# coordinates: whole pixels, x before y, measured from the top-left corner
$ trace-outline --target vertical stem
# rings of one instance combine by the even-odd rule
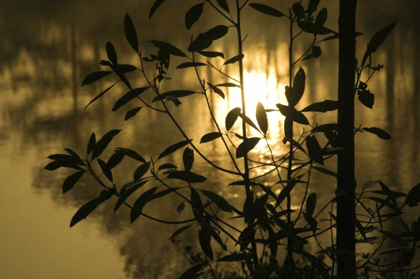
[[[245,208],[249,208],[253,203],[253,194],[250,188],[249,181],[249,172],[248,157],[245,153],[244,160],[244,180],[247,185],[245,185],[246,195]],[[242,38],[241,27],[241,11],[239,3],[239,0],[236,0],[237,20],[236,26],[237,30],[237,35],[239,56],[243,54]],[[244,89],[244,79],[243,60],[239,60],[239,66],[240,82],[241,90],[242,112],[246,116],[246,105]],[[253,237],[251,241],[252,254],[255,267],[258,267],[258,257],[256,243]],[[246,146],[247,142],[246,141],[247,137],[246,124],[244,120],[242,122],[242,130],[244,139],[245,150],[247,150]],[[248,220],[248,227],[251,228],[253,227],[252,221]]]
[[[340,0],[339,29],[339,74],[338,97],[338,145],[344,148],[344,152],[338,154],[337,173],[337,188],[346,194],[340,195],[337,199],[337,269],[339,278],[356,278],[355,227],[354,220],[355,216],[355,205],[354,201],[356,184],[355,177],[355,157],[354,134],[354,98],[355,76],[355,52],[356,48],[355,29],[356,6],[357,0]]]
[[[287,211],[288,209],[287,221],[292,231],[288,238],[288,247],[287,258],[292,259],[293,255],[293,249],[292,251],[293,243],[292,235],[293,233],[293,224],[291,218],[291,197],[290,192],[287,196]],[[291,16],[290,21],[290,32],[289,30],[290,35],[289,56],[289,87],[292,88],[293,61],[293,40],[294,42],[293,33],[293,19]],[[287,174],[287,180],[289,181],[291,180],[293,157],[293,121],[289,129],[288,133],[291,137],[290,141],[289,156]],[[289,103],[289,107],[291,106]]]

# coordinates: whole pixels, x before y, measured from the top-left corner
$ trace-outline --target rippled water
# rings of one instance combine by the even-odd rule
[[[121,62],[138,64],[123,36],[123,15],[128,11],[137,25],[143,53],[148,54],[157,51],[147,42],[152,39],[165,40],[185,50],[191,34],[184,30],[183,15],[194,1],[169,1],[150,22],[147,17],[152,1],[51,1],[5,0],[0,3],[0,177],[2,192],[0,199],[0,276],[6,278],[174,278],[190,264],[167,239],[176,228],[151,222],[143,218],[130,225],[128,210],[122,209],[113,216],[113,203],[104,204],[88,219],[69,230],[69,222],[78,207],[97,195],[100,190],[92,180],[85,179],[71,192],[62,196],[61,183],[69,173],[61,170],[53,173],[42,170],[48,161],[45,156],[69,147],[83,154],[91,132],[101,135],[111,129],[123,129],[111,146],[121,146],[137,150],[144,156],[157,156],[169,144],[183,139],[166,117],[145,109],[128,122],[123,121],[126,110],[111,113],[112,104],[126,91],[121,86],[85,111],[83,107],[113,79],[108,78],[96,85],[80,87],[83,77],[98,69],[97,62],[106,56],[104,46],[108,40],[115,44]],[[374,58],[386,66],[369,85],[376,97],[374,109],[370,110],[357,103],[356,123],[384,128],[394,137],[391,141],[382,141],[369,134],[357,135],[357,179],[360,184],[368,180],[380,179],[395,189],[406,190],[420,181],[418,139],[419,134],[420,72],[417,1],[360,1],[358,29],[366,35],[358,40],[359,57],[365,49],[366,41],[377,30],[394,21],[398,22],[397,28]],[[287,27],[280,22],[247,11],[244,29],[249,35],[245,44],[245,80],[248,114],[252,117],[256,103],[260,101],[268,108],[274,108],[276,103],[285,102],[283,92],[287,79]],[[322,57],[301,64],[308,76],[306,96],[299,109],[312,102],[336,98],[337,82],[337,42],[327,42],[322,45]],[[201,96],[194,96],[174,110],[175,116],[197,144],[202,135],[215,130]],[[210,178],[202,187],[220,192],[235,205],[240,203],[241,189],[225,186],[235,178],[208,170],[205,164],[197,155],[194,171]],[[176,57],[171,63],[170,80],[162,90],[187,88],[193,89],[199,86],[191,70],[175,70],[175,66],[185,61]],[[188,213],[174,213],[180,200],[170,197],[147,206],[146,211],[159,219],[188,219]],[[217,118],[222,124],[228,110],[240,105],[239,90],[228,90],[226,101],[214,95],[211,100]],[[270,114],[270,139],[276,154],[284,153],[282,119],[276,114]],[[200,144],[200,150],[220,165],[232,169],[230,163],[219,143]],[[322,197],[319,202],[326,201],[335,188],[333,179],[315,175],[312,187]],[[118,167],[115,176],[120,185],[129,181],[136,166],[127,160]],[[224,51],[227,57],[234,57],[234,33],[232,29],[225,41],[216,43],[212,50]],[[223,21],[210,11],[191,32],[197,33]],[[322,1],[329,9],[328,25],[337,30],[337,1]],[[316,122],[323,123],[335,121],[335,113],[307,115]],[[227,81],[215,72],[203,69],[200,74],[215,83]],[[185,243],[192,244],[196,234],[193,228],[180,239]],[[141,77],[134,74],[129,77],[135,86],[145,85]],[[180,162],[180,154],[174,154],[167,161]],[[254,155],[267,152],[262,145],[257,147]],[[296,53],[303,52],[304,44],[297,44]],[[228,67],[229,74],[236,75],[236,68]],[[291,0],[276,7],[284,10]],[[300,198],[301,190],[297,189],[295,195]]]

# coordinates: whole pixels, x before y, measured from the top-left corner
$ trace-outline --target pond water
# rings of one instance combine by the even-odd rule
[[[53,173],[44,170],[48,155],[61,152],[67,146],[83,155],[91,132],[101,135],[112,129],[123,129],[109,148],[124,147],[135,149],[144,156],[157,156],[169,145],[183,139],[181,135],[167,117],[143,108],[136,117],[125,122],[124,115],[133,105],[112,113],[113,103],[127,91],[121,85],[84,111],[85,104],[112,82],[111,76],[94,85],[80,87],[83,78],[89,73],[99,69],[97,62],[106,57],[104,45],[110,40],[115,45],[121,62],[139,64],[124,37],[123,19],[128,11],[136,24],[143,53],[150,54],[157,51],[148,41],[155,39],[170,42],[185,50],[190,37],[217,24],[227,24],[209,9],[197,25],[188,33],[184,26],[184,14],[196,1],[168,1],[150,22],[147,15],[153,0],[97,1],[3,0],[0,4],[0,177],[2,192],[0,199],[0,278],[176,278],[190,264],[168,239],[176,228],[141,218],[131,225],[129,221],[129,212],[125,207],[113,214],[114,201],[102,205],[88,219],[69,230],[70,219],[80,206],[98,195],[100,188],[93,180],[85,178],[69,193],[62,195],[62,182],[71,172],[60,170]],[[358,39],[358,56],[362,55],[366,47],[366,40],[389,23],[398,21],[397,28],[375,55],[375,62],[385,64],[385,68],[375,76],[369,86],[376,97],[373,111],[364,107],[356,100],[356,122],[366,127],[377,126],[387,131],[394,137],[389,141],[384,141],[371,134],[364,133],[357,136],[357,180],[360,187],[365,181],[380,179],[395,190],[406,191],[420,181],[420,174],[417,169],[420,162],[419,138],[420,71],[418,1],[375,0],[359,2],[358,30],[366,34]],[[245,82],[249,116],[253,119],[256,104],[260,101],[268,108],[275,108],[275,103],[285,103],[284,86],[288,83],[287,44],[287,29],[285,21],[267,18],[249,9],[245,13],[244,33],[249,35],[245,42]],[[197,145],[204,133],[215,131],[203,97],[194,95],[179,107],[171,107],[178,121],[204,154],[222,167],[233,169],[220,142]],[[338,42],[322,42],[322,55],[318,59],[300,63],[307,73],[307,91],[299,109],[313,102],[336,98]],[[208,177],[208,181],[199,187],[221,193],[235,205],[239,205],[242,197],[240,188],[226,186],[237,178],[209,170],[203,160],[197,156],[193,171]],[[199,86],[191,69],[177,70],[175,66],[186,61],[173,57],[168,75],[173,79],[163,85],[162,91],[188,88],[197,90]],[[181,200],[170,196],[147,206],[145,211],[156,218],[182,220],[189,218],[189,212],[177,214],[176,209]],[[229,110],[240,105],[240,92],[236,89],[229,89],[225,101],[215,94],[210,98],[217,119],[221,124]],[[287,147],[283,145],[283,119],[276,113],[270,113],[269,138],[275,154],[283,154]],[[320,205],[334,194],[334,179],[316,174],[310,190],[318,192]],[[129,181],[137,165],[126,159],[114,172],[120,186]],[[235,55],[235,36],[232,28],[225,40],[215,43],[212,50],[225,52],[227,58]],[[337,1],[321,1],[329,10],[328,26],[337,31]],[[216,72],[206,68],[199,73],[214,84],[229,81]],[[332,123],[336,117],[335,113],[306,115],[315,123]],[[197,233],[191,229],[180,238],[183,244],[193,244]],[[252,153],[255,158],[265,159],[267,151],[261,143]],[[130,80],[135,87],[146,85],[140,75],[130,74]],[[296,45],[296,58],[306,49],[307,37]],[[180,163],[183,155],[177,152],[165,161]],[[293,1],[283,1],[272,5],[284,11]],[[298,205],[303,189],[296,189],[294,206]],[[227,66],[229,75],[237,76],[236,67]],[[222,59],[212,59],[216,65],[222,65]],[[273,1],[257,1],[268,4]],[[333,160],[327,166],[333,168]]]

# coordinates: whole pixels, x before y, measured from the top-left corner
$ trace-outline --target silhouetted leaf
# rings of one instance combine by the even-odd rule
[[[240,88],[240,85],[239,85],[232,83],[221,83],[223,84],[218,84],[215,86],[220,87],[235,87]]]
[[[200,3],[200,4],[195,5],[186,13],[185,20],[185,24],[187,29],[189,30],[193,25],[201,16],[203,12],[204,3]]]
[[[106,164],[107,164],[107,166],[110,170],[117,166],[123,159],[125,155],[123,153],[119,152],[115,152],[109,159]]]
[[[330,30],[322,26],[317,25],[313,23],[304,21],[300,21],[299,23],[298,21],[298,26],[305,32],[313,34],[317,34],[322,35],[330,34],[331,32]]]
[[[395,27],[396,26],[396,22],[394,22],[375,34],[370,41],[367,47],[367,49],[364,55],[361,65],[365,65],[365,63],[367,59],[372,53],[376,52],[378,48],[382,45],[386,38],[392,31]]]
[[[297,184],[298,180],[299,179],[292,179],[292,180],[288,182],[288,183],[281,191],[277,198],[276,204],[275,208],[276,207],[280,204],[281,204],[284,199],[288,196],[296,184]]]
[[[408,247],[397,247],[389,249],[388,249],[382,252],[381,251],[381,255],[392,253],[401,252],[405,251],[409,249]]]
[[[254,137],[252,138],[243,139],[245,140],[237,147],[236,154],[236,158],[241,158],[243,157],[251,150],[257,145],[260,140],[260,138],[256,137]]]
[[[337,177],[337,174],[336,173],[332,171],[321,167],[313,166],[312,168],[318,171],[331,176],[336,177]]]
[[[112,172],[107,166],[106,162],[102,161],[104,160],[99,159],[97,160],[100,166],[103,173],[109,181],[113,182],[113,177]]]
[[[165,163],[165,164],[160,165],[158,169],[158,170],[167,169],[177,169],[177,166],[176,166],[172,164]]]
[[[126,104],[133,99],[137,97],[148,89],[150,88],[148,87],[143,87],[141,88],[137,88],[132,90],[127,93],[116,102],[112,110],[115,111],[119,109],[121,107]]]
[[[324,165],[324,160],[321,152],[321,148],[315,136],[308,136],[306,139],[306,144],[308,151],[310,157],[313,161],[322,165]]]
[[[233,109],[227,114],[225,121],[226,130],[229,131],[235,123],[241,112],[241,108],[238,107]]]
[[[315,24],[319,26],[323,26],[325,23],[327,19],[328,15],[327,8],[323,8],[318,14],[315,21]]]
[[[286,95],[288,102],[291,107],[294,107],[299,102],[302,97],[304,93],[306,80],[306,75],[304,70],[300,67],[294,78],[293,88],[290,90],[286,90]]]
[[[85,166],[83,165],[85,165],[83,161],[79,158],[81,157],[76,157],[65,154],[53,154],[47,157],[50,158],[48,159],[55,160],[63,166],[64,166],[68,163]]]
[[[292,130],[293,125],[293,121],[291,117],[287,117],[287,115],[284,121],[284,130],[285,138],[291,140],[293,139],[293,134]]]
[[[140,155],[135,151],[130,149],[124,148],[117,148],[116,147],[115,152],[120,152],[129,157],[136,160],[141,162],[146,163],[146,160]]]
[[[149,20],[157,10],[166,0],[156,0],[151,9],[149,15]]]
[[[158,159],[160,159],[171,154],[181,148],[189,144],[192,140],[185,140],[180,142],[179,142],[172,145],[167,148],[159,155]]]
[[[79,180],[83,175],[86,172],[82,171],[80,171],[73,174],[66,178],[65,182],[64,180],[62,191],[63,189],[63,194],[64,194],[73,188],[74,186]]]
[[[186,171],[190,171],[193,165],[194,161],[194,150],[193,150],[188,147],[184,150],[183,156],[183,160],[184,168]]]
[[[147,173],[150,168],[150,162],[146,162],[148,163],[143,164],[138,167],[134,173],[133,177],[134,181],[138,181],[141,178]]]
[[[215,139],[219,138],[223,135],[221,133],[217,132],[212,132],[207,134],[202,137],[200,143],[206,143],[214,140]]]
[[[69,148],[65,148],[66,151],[74,158],[75,158],[78,163],[82,165],[85,165],[84,162],[76,152]]]
[[[376,135],[380,138],[383,139],[388,140],[392,138],[390,134],[383,130],[379,128],[375,127],[371,127],[369,128],[366,127],[362,129],[365,131]]]
[[[300,111],[305,112],[312,111],[315,112],[322,112],[333,111],[338,109],[338,101],[328,100],[324,100],[326,101],[315,103],[314,103],[305,108]]]
[[[221,247],[224,251],[227,251],[227,247],[223,242],[223,241],[220,236],[215,230],[211,229],[209,229],[209,231],[211,235],[211,236]]]
[[[219,6],[228,13],[230,12],[228,4],[226,0],[216,0]]]
[[[75,214],[72,219],[70,223],[70,227],[72,227],[84,219],[91,213],[102,203],[112,197],[112,192],[107,190],[103,190],[98,198],[96,198],[83,205]]]
[[[141,216],[143,208],[149,201],[152,197],[154,193],[157,189],[159,187],[155,187],[153,188],[152,188],[143,193],[136,201],[133,206],[130,213],[130,218],[132,224],[137,218]]]
[[[207,83],[212,90],[217,94],[219,95],[224,99],[225,99],[225,95],[223,91],[212,84],[207,82]]]
[[[94,72],[85,77],[85,78],[82,83],[82,86],[90,84],[95,82],[112,73],[114,72],[110,71],[96,71],[98,72]]]
[[[212,260],[213,260],[213,252],[211,246],[211,237],[208,226],[209,227],[210,226],[209,221],[207,218],[205,218],[201,227],[199,231],[199,242],[204,254]]]
[[[321,53],[321,48],[317,46],[313,46],[312,49],[312,53],[309,55],[308,55],[301,60],[307,60],[311,58],[317,58],[321,55],[322,51]]]
[[[297,111],[295,108],[286,106],[281,104],[276,104],[276,105],[280,111],[286,118],[298,123],[305,125],[309,125],[309,122],[302,112]]]
[[[190,227],[193,225],[191,224],[189,225],[187,225],[180,228],[175,231],[169,239],[170,240],[174,238]]]
[[[304,10],[303,6],[299,3],[294,3],[292,6],[292,10],[295,15],[298,19],[299,20],[303,18],[305,14],[304,13],[305,10]]]
[[[245,124],[247,124],[252,127],[256,130],[261,133],[261,131],[259,129],[253,122],[249,117],[241,113],[241,114],[238,115],[247,123]]]
[[[206,33],[205,31],[204,36],[213,41],[216,40],[217,40],[223,37],[228,33],[229,29],[230,28],[224,25],[219,25],[209,29]]]
[[[125,36],[131,47],[138,53],[139,51],[138,41],[137,34],[135,27],[131,18],[128,13],[125,15],[124,22],[124,26]]]
[[[208,179],[205,177],[189,171],[176,171],[169,174],[167,178],[178,179],[182,180],[189,183],[199,183],[204,182]]]
[[[314,11],[316,11],[319,4],[320,0],[310,0],[308,6],[307,13],[308,11],[308,16],[310,17]]]
[[[118,64],[118,61],[116,52],[114,47],[112,43],[108,42],[107,42],[106,46],[106,50],[108,58],[114,65]]]
[[[117,82],[115,83],[103,91],[92,100],[88,103],[84,109],[85,111],[86,109],[86,108],[94,102],[101,97],[116,85]]]
[[[108,132],[96,143],[96,144],[93,150],[92,159],[93,160],[100,156],[107,147],[109,144],[113,139],[121,130],[112,130]]]
[[[185,203],[183,202],[181,202],[178,206],[176,210],[178,214],[182,213],[184,211],[185,207]]]
[[[308,197],[306,203],[306,213],[310,216],[312,216],[314,212],[316,206],[317,198],[317,194],[315,193],[311,193]]]
[[[134,72],[136,69],[137,71],[137,67],[132,65],[126,64],[117,64],[119,65],[114,65],[113,68],[115,68],[117,71],[118,72],[122,74]]]
[[[163,100],[166,98],[170,97],[171,98],[179,98],[189,96],[194,94],[197,93],[197,92],[189,90],[173,90],[175,91],[170,91],[163,93],[158,96],[154,98],[152,102]]]
[[[245,259],[246,255],[242,253],[237,253],[239,254],[233,254],[222,257],[217,260],[219,262],[230,262],[243,261]]]
[[[303,215],[305,219],[309,225],[313,233],[315,233],[317,229],[317,224],[318,224],[317,222],[312,216],[305,212],[303,212]]]
[[[149,42],[153,43],[152,44],[161,49],[163,49],[167,51],[170,54],[175,56],[186,57],[186,56],[181,50],[169,43],[161,41],[154,40]]]
[[[96,138],[95,133],[92,133],[88,143],[87,150],[87,155],[89,155],[93,150],[96,143]]]
[[[359,90],[358,93],[358,98],[361,103],[365,106],[372,109],[374,104],[375,97],[374,94],[371,93],[370,90]]]
[[[121,188],[120,192],[120,196],[114,208],[114,213],[118,210],[120,206],[124,203],[129,196],[130,196],[136,191],[148,182],[149,181],[133,181],[128,183],[127,183]]]
[[[226,212],[232,212],[231,206],[230,205],[224,198],[213,192],[205,190],[201,190],[201,192],[205,195],[215,204],[222,210]]]
[[[200,223],[203,221],[203,209],[202,211],[203,205],[199,194],[194,188],[190,187],[191,193],[191,203],[193,214],[196,220]]]
[[[240,54],[240,55],[235,56],[227,60],[223,65],[232,64],[240,61],[244,58],[244,54]]]
[[[195,275],[201,270],[204,265],[205,264],[201,263],[190,268],[183,273],[179,279],[189,279],[196,278]]]
[[[408,204],[410,208],[411,207],[417,206],[420,202],[420,183],[418,184],[410,190],[405,200],[404,204]]]
[[[249,4],[249,6],[258,11],[264,14],[277,17],[283,17],[284,15],[283,13],[272,7],[267,5],[256,3],[253,3]]]
[[[164,191],[159,191],[159,192],[154,194],[150,199],[149,202],[156,199],[160,198],[169,194],[175,192],[182,187],[174,187],[176,188],[171,188],[163,190]]]
[[[378,197],[367,197],[367,199],[375,201],[382,205],[381,206],[381,207],[386,206],[392,209],[396,212],[400,212],[400,209],[395,205],[388,201],[388,199],[386,200],[382,199]]]
[[[126,121],[131,118],[135,116],[142,108],[143,107],[139,107],[132,109],[127,112],[125,116],[125,121]]]
[[[213,41],[210,37],[206,36],[205,35],[204,33],[200,33],[190,44],[188,48],[188,51],[191,52],[198,52],[208,48],[209,47],[210,47],[213,42]]]
[[[199,51],[198,53],[204,56],[209,58],[222,57],[223,59],[225,58],[224,54],[220,52],[208,51]]]
[[[259,102],[258,102],[256,110],[256,118],[259,126],[264,135],[266,135],[268,129],[268,125],[267,114],[263,105]]]
[[[207,64],[200,62],[186,62],[184,63],[183,63],[177,66],[177,69],[183,69],[193,67],[208,66]]]

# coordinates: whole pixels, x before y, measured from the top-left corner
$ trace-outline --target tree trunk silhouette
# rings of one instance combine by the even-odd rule
[[[339,108],[338,111],[338,145],[346,149],[338,156],[337,175],[338,173],[337,186],[340,194],[337,198],[337,252],[338,278],[356,278],[355,243],[355,209],[354,196],[356,183],[355,178],[355,158],[354,135],[354,110],[355,62],[355,49],[356,45],[355,34],[356,0],[340,0],[339,27],[339,74],[338,97]]]

